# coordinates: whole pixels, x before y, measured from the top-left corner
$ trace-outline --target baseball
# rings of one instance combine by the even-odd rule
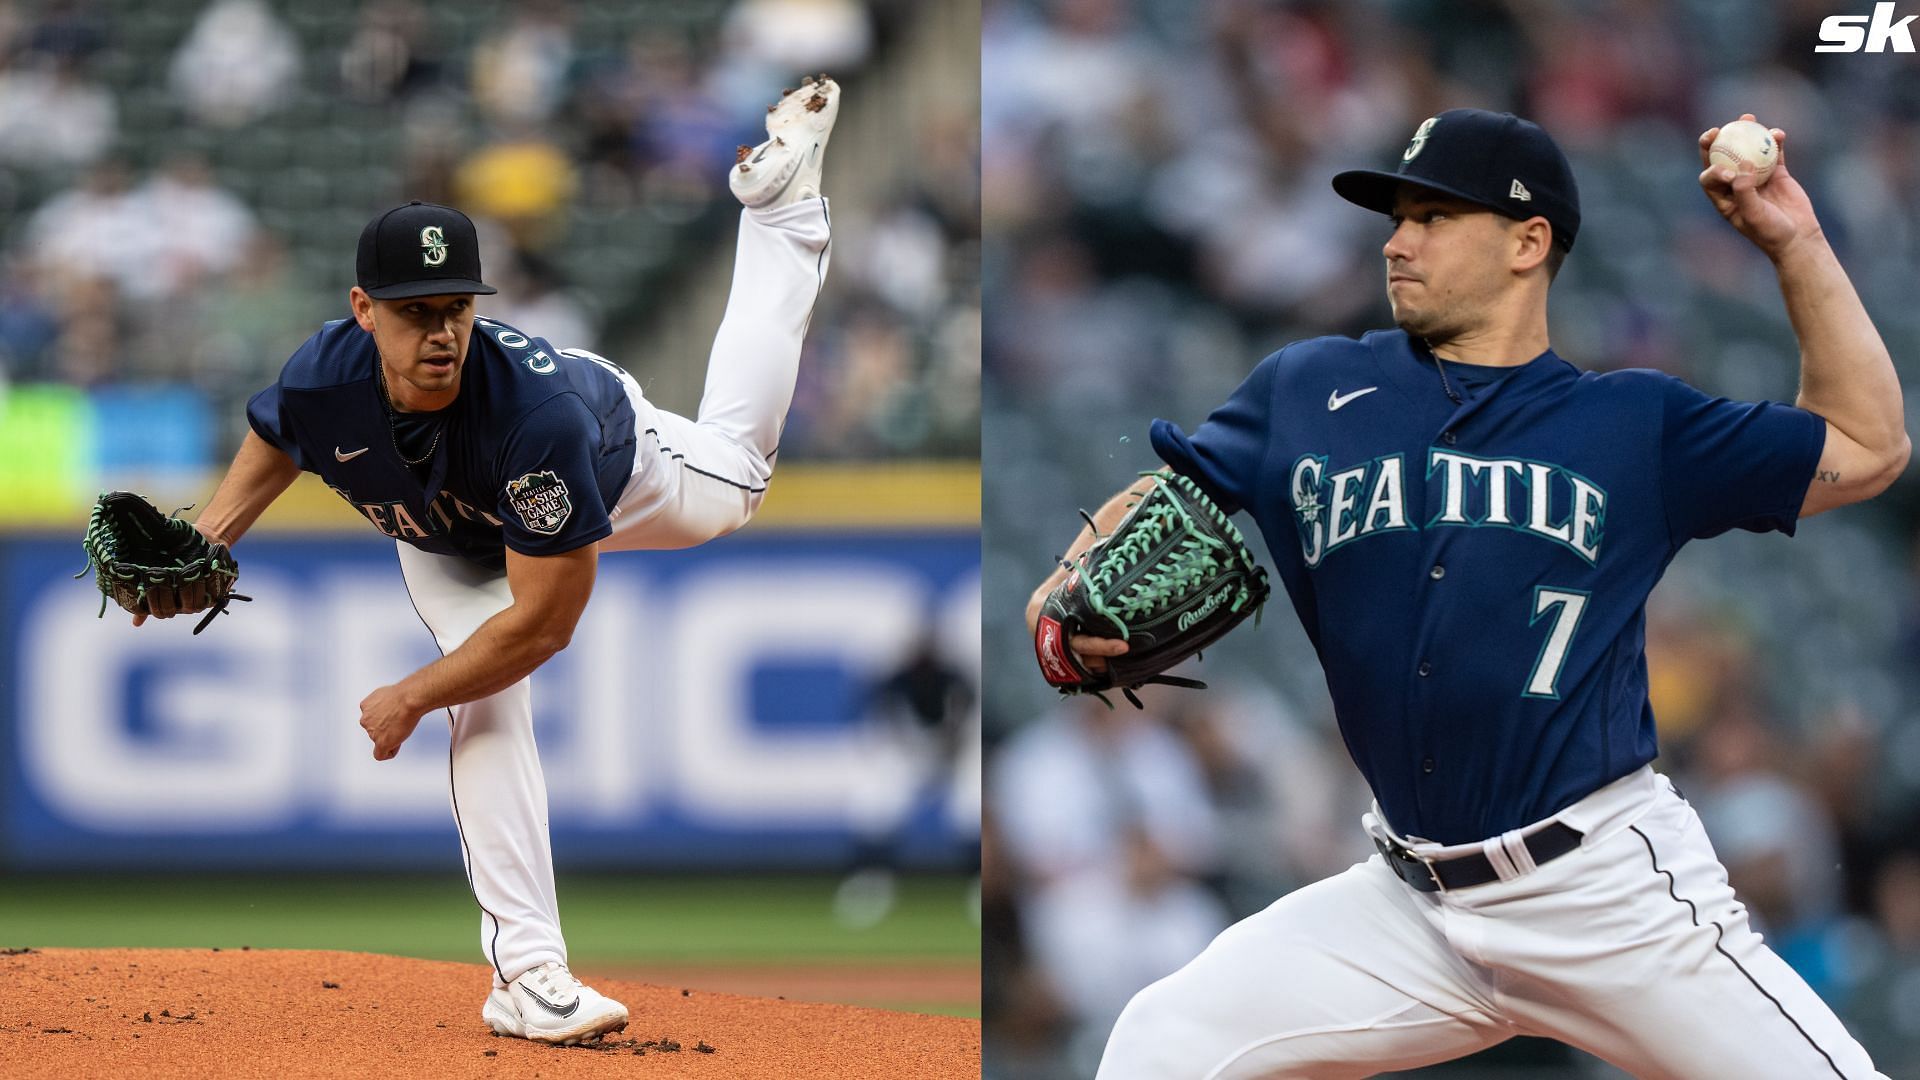
[[[1709,161],[1715,165],[1727,165],[1738,171],[1746,164],[1754,173],[1756,186],[1766,183],[1778,158],[1778,146],[1770,130],[1757,122],[1748,120],[1735,120],[1723,126],[1709,148]]]

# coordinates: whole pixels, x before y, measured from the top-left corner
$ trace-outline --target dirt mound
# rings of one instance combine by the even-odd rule
[[[0,951],[0,1072],[9,1077],[159,1076],[295,1078],[353,1076],[460,1077],[701,1077],[717,1080],[764,1078],[978,1078],[982,1037],[978,1021],[834,1005],[763,999],[616,980],[595,981],[596,988],[628,1005],[632,1019],[627,1030],[597,1047],[555,1048],[492,1035],[479,1016],[491,980],[484,966],[355,953],[269,950],[48,950]]]

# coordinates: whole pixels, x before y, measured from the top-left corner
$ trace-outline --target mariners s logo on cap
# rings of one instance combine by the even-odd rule
[[[1428,138],[1439,117],[1430,117],[1421,123],[1417,129],[1402,156],[1403,162],[1412,161],[1424,148]]]
[[[448,246],[441,227],[436,224],[422,229],[420,235],[420,241],[423,252],[423,264],[427,266],[439,266],[445,262],[448,252]]]
[[[480,248],[474,222],[457,209],[414,201],[379,214],[363,228],[356,253],[356,284],[375,299],[392,300],[431,295],[492,294],[497,290],[481,281]]]

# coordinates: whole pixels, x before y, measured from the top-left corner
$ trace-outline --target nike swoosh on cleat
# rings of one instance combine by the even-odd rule
[[[548,1002],[523,985],[520,989],[533,1001],[558,1017],[565,1018],[569,1017],[575,1013],[580,1002],[578,998],[563,1009]]]
[[[344,452],[336,445],[334,452],[337,461],[342,462],[347,462],[367,452],[371,447],[364,448],[351,452]]]
[[[1337,411],[1354,400],[1378,389],[1377,386],[1368,387],[1343,395],[1336,390],[1331,393],[1328,402],[1328,411]]]

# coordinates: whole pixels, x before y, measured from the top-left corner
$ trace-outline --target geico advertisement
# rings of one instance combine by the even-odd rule
[[[911,861],[940,862],[978,838],[979,553],[977,532],[901,536],[742,535],[686,552],[605,555],[591,602],[569,647],[534,674],[535,728],[547,782],[556,852],[568,864],[829,865],[845,858],[856,839],[882,837]],[[439,656],[407,597],[390,543],[258,536],[242,544],[240,591],[254,597],[194,637],[187,617],[137,628],[115,607],[101,620],[91,577],[71,578],[83,556],[71,539],[0,540],[7,659],[2,742],[9,779],[0,821],[1,860],[16,867],[458,862],[449,802],[447,714],[428,715],[394,760],[377,763],[358,721],[361,698]],[[960,689],[943,727],[917,718],[883,689],[924,641]]]

